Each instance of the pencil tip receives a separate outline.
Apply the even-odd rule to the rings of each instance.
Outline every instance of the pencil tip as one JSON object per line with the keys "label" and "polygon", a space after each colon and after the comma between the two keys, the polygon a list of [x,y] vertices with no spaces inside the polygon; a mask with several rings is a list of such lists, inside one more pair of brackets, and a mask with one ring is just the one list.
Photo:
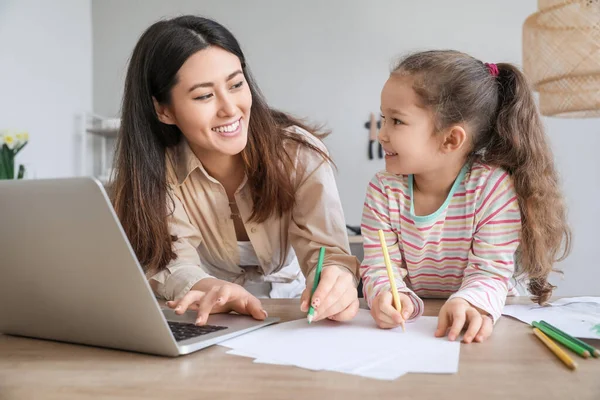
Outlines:
{"label": "pencil tip", "polygon": [[570,366],[570,367],[572,370],[576,370],[578,366],[577,363],[573,362]]}
{"label": "pencil tip", "polygon": [[313,320],[313,316],[312,315],[308,315],[307,318],[308,323],[311,324]]}

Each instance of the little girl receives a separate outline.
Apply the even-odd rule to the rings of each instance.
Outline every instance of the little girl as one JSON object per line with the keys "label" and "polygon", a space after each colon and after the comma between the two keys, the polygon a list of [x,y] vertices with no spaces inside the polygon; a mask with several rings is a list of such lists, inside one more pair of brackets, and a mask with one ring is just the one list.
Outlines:
{"label": "little girl", "polygon": [[[512,64],[486,64],[458,51],[428,51],[409,55],[395,68],[384,86],[381,96],[382,127],[378,136],[385,152],[386,171],[376,174],[368,186],[362,221],[365,256],[361,268],[364,292],[374,318],[380,328],[393,328],[405,320],[418,317],[423,311],[422,297],[448,297],[440,312],[436,335],[455,340],[465,326],[464,342],[483,341],[490,335],[508,296],[517,294],[514,277],[522,276],[528,279],[528,288],[538,303],[546,303],[554,287],[546,281],[554,262],[565,257],[570,252],[570,232],[566,219],[566,209],[560,192],[552,156],[530,88],[523,74]],[[394,308],[378,234],[380,228],[384,233],[394,269],[403,313]]]}

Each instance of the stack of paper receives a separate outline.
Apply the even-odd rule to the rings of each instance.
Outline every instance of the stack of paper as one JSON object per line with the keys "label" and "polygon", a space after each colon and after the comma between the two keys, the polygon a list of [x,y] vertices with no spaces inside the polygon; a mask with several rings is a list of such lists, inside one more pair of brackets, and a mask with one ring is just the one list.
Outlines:
{"label": "stack of paper", "polygon": [[446,338],[435,338],[434,333],[437,326],[437,317],[420,317],[414,322],[406,323],[406,333],[399,328],[391,330],[382,330],[377,327],[369,312],[360,309],[358,315],[351,322],[341,323],[326,320],[317,322],[309,325],[305,319],[269,326],[220,344],[230,348],[229,354],[255,358],[255,362],[284,365],[291,365],[313,370],[324,370],[341,372],[379,379],[393,380],[408,372],[427,373],[457,373],[460,348],[459,342],[451,342]]}
{"label": "stack of paper", "polygon": [[572,298],[564,298],[550,303],[550,306],[540,306],[536,304],[520,305],[506,305],[502,314],[511,316],[529,324],[534,321],[538,321],[543,320],[561,330],[575,337],[581,338],[600,339],[600,297],[576,297]]}

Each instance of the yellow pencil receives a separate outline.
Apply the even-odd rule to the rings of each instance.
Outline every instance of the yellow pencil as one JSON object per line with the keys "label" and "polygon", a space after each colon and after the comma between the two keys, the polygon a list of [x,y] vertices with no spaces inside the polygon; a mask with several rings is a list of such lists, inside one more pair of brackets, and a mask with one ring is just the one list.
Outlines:
{"label": "yellow pencil", "polygon": [[[397,311],[401,313],[402,309],[396,285],[395,279],[390,260],[385,239],[384,232],[380,229],[378,232],[387,272],[390,283],[393,299],[394,305]],[[405,324],[403,319],[401,324],[403,331],[405,331]]]}
{"label": "yellow pencil", "polygon": [[537,328],[533,328],[533,332],[553,353],[569,368],[575,370],[577,367],[577,365],[570,356],[557,345],[541,331]]}

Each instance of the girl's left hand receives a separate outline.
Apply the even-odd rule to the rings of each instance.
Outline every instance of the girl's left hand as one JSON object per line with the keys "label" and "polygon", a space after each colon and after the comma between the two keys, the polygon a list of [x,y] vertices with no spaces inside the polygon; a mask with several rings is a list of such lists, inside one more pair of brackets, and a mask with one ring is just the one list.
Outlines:
{"label": "girl's left hand", "polygon": [[493,322],[488,313],[473,306],[468,302],[461,298],[455,298],[446,302],[440,311],[438,318],[438,325],[435,334],[436,337],[442,337],[448,334],[448,339],[454,341],[460,334],[464,327],[466,327],[466,331],[463,337],[463,343],[470,343],[474,340],[477,342],[482,342],[490,336],[493,330]]}
{"label": "girl's left hand", "polygon": [[[327,318],[338,321],[345,321],[353,319],[358,312],[359,306],[358,293],[352,273],[344,267],[332,266],[323,267],[321,274],[320,281],[312,297],[312,304],[315,310],[313,322]],[[301,311],[308,312],[313,282],[307,282],[307,286],[301,297]]]}

